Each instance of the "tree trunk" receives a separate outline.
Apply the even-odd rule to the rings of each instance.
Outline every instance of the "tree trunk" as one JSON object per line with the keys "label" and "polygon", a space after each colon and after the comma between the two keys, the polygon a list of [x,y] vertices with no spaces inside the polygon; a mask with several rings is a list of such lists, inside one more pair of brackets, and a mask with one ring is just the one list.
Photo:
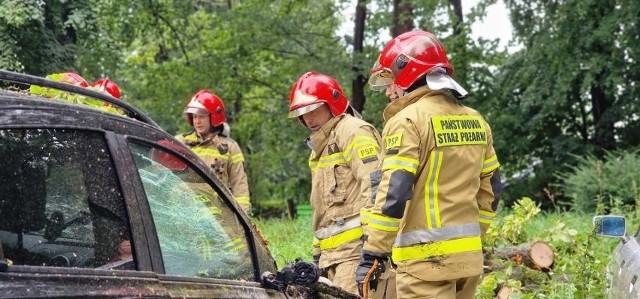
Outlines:
{"label": "tree trunk", "polygon": [[366,99],[364,92],[366,78],[362,71],[366,70],[361,66],[359,57],[362,55],[363,50],[364,34],[366,14],[366,0],[358,0],[356,7],[354,24],[353,59],[352,57],[353,65],[354,77],[352,81],[352,92],[351,103],[353,107],[357,112],[362,113]]}
{"label": "tree trunk", "polygon": [[554,259],[554,253],[551,247],[547,243],[540,241],[509,247],[495,249],[491,255],[491,256],[505,260],[512,260],[523,264],[529,268],[546,271],[553,267]]}
{"label": "tree trunk", "polygon": [[604,150],[611,150],[615,148],[615,142],[614,131],[615,133],[614,123],[605,117],[606,112],[611,108],[612,104],[608,99],[603,88],[602,84],[599,83],[603,81],[604,74],[600,73],[593,82],[590,90],[592,109],[592,114],[594,122],[595,132],[595,138],[594,142],[596,147],[596,153],[600,156],[604,155]]}
{"label": "tree trunk", "polygon": [[449,2],[453,7],[456,18],[453,23],[453,33],[454,35],[458,35],[461,31],[461,25],[463,22],[463,12],[462,7],[461,0],[450,0]]}
{"label": "tree trunk", "polygon": [[413,22],[413,10],[410,1],[406,0],[393,0],[392,31],[393,38],[403,33],[410,31],[414,29]]}

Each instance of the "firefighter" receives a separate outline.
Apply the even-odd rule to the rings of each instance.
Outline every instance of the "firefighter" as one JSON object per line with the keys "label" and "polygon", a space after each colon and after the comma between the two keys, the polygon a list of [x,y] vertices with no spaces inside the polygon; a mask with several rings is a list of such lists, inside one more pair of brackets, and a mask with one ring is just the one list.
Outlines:
{"label": "firefighter", "polygon": [[121,92],[119,86],[114,82],[107,77],[108,78],[102,78],[97,80],[91,84],[91,86],[101,92],[106,93],[114,97],[114,98],[121,99]]}
{"label": "firefighter", "polygon": [[185,117],[190,126],[193,127],[193,131],[175,137],[186,144],[212,168],[217,177],[230,189],[235,199],[248,215],[251,208],[247,178],[244,166],[244,158],[240,147],[236,141],[223,134],[226,119],[224,105],[221,99],[211,91],[204,89],[194,94],[188,102],[184,110]]}
{"label": "firefighter", "polygon": [[[227,212],[227,206],[217,194],[211,186],[186,163],[174,154],[162,149],[154,148],[151,152],[151,159],[163,167],[148,170],[156,176],[156,182],[163,181],[160,185],[172,186],[171,190],[159,196],[152,197],[154,201],[162,204],[155,203],[158,210],[169,213],[176,208],[183,210],[187,207],[193,223],[190,234],[184,237],[185,244],[176,247],[175,239],[164,239],[174,234],[176,228],[167,223],[171,227],[156,225],[165,238],[160,238],[160,244],[163,250],[174,251],[193,251],[196,260],[201,259],[208,260],[215,256],[216,264],[225,266],[212,268],[204,267],[196,274],[200,276],[222,278],[230,278],[243,273],[248,274],[252,268],[251,260],[245,239],[241,237],[243,229],[235,214]],[[165,139],[157,140],[158,145],[165,147],[185,156],[189,156],[185,147]],[[187,268],[200,266],[186,262],[183,266]],[[211,221],[212,216],[216,221]],[[191,202],[185,205],[185,201]],[[193,208],[200,206],[197,210]]]}
{"label": "firefighter", "polygon": [[478,281],[483,269],[482,237],[494,217],[497,206],[490,181],[499,164],[493,146],[491,129],[479,112],[463,105],[460,101],[468,92],[451,78],[454,69],[448,60],[445,48],[433,34],[423,31],[412,31],[397,36],[386,45],[371,71],[369,83],[373,90],[385,90],[390,102],[384,111],[382,178],[370,217],[356,278],[361,291],[367,290],[367,273],[377,273],[389,255],[396,272],[397,294],[399,298],[473,298]]}
{"label": "firefighter", "polygon": [[[339,84],[334,78],[320,73],[308,72],[301,76],[294,85],[290,93],[289,102],[289,117],[298,119],[301,124],[310,129],[311,134],[306,141],[311,150],[309,161],[312,183],[310,199],[313,210],[313,228],[315,237],[313,251],[314,261],[331,282],[349,292],[357,293],[354,272],[357,266],[362,243],[363,231],[361,222],[366,222],[366,209],[372,205],[380,179],[378,164],[381,156],[380,137],[374,126],[353,115],[358,115],[350,106]],[[377,291],[372,293],[372,298],[383,298],[387,281],[381,280],[377,287]]]}

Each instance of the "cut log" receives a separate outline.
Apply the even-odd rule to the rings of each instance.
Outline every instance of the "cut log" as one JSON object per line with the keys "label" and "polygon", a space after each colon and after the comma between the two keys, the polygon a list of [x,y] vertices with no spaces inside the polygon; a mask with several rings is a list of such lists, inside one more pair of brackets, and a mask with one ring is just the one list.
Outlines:
{"label": "cut log", "polygon": [[549,270],[553,267],[554,259],[554,253],[550,245],[542,241],[536,241],[536,242],[519,245],[511,247],[498,248],[493,250],[492,256],[498,258],[506,260],[512,260],[518,263],[520,263],[532,269],[542,270],[545,271]]}
{"label": "cut log", "polygon": [[511,297],[512,291],[510,287],[506,286],[501,286],[498,291],[496,295],[496,298],[499,299],[511,299]]}

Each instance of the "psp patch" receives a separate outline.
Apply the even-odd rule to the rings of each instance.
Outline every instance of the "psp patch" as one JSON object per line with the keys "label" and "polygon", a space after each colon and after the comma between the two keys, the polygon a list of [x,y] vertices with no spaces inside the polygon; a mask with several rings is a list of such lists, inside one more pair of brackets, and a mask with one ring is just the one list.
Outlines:
{"label": "psp patch", "polygon": [[377,153],[376,146],[371,145],[371,146],[364,147],[357,150],[359,158],[365,163],[371,162],[377,160]]}
{"label": "psp patch", "polygon": [[470,115],[445,115],[441,116],[434,116],[431,120],[435,139],[436,147],[467,145],[484,145],[488,144],[486,127],[484,121],[480,116]]}
{"label": "psp patch", "polygon": [[401,133],[396,134],[390,135],[385,137],[385,149],[390,149],[400,147],[402,143],[402,138],[403,134]]}

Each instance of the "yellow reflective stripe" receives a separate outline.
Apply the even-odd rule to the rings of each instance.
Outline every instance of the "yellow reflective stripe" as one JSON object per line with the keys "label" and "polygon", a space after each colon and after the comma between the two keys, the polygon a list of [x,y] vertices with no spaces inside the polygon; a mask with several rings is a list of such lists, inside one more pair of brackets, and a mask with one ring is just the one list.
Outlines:
{"label": "yellow reflective stripe", "polygon": [[211,260],[213,257],[214,247],[213,249],[214,244],[209,240],[203,237],[199,237],[199,241],[197,245],[196,245],[200,252],[200,256],[205,260]]}
{"label": "yellow reflective stripe", "polygon": [[341,233],[319,241],[319,245],[322,250],[336,248],[343,244],[359,239],[363,236],[363,231],[361,227],[357,227],[343,232]]}
{"label": "yellow reflective stripe", "polygon": [[481,216],[484,216],[492,218],[495,217],[496,213],[494,212],[492,212],[484,210],[480,210],[479,212]]}
{"label": "yellow reflective stripe", "polygon": [[493,212],[486,211],[482,210],[480,210],[479,221],[481,223],[487,224],[491,224],[496,214]]}
{"label": "yellow reflective stripe", "polygon": [[357,228],[361,227],[361,221],[359,216],[346,221],[347,222],[340,221],[335,224],[319,229],[314,232],[315,237],[322,240],[339,234],[350,229]]}
{"label": "yellow reflective stripe", "polygon": [[203,194],[199,194],[194,197],[194,199],[197,201],[203,203],[205,203],[210,201],[210,199],[207,195]]}
{"label": "yellow reflective stripe", "polygon": [[243,154],[242,153],[238,153],[236,154],[231,157],[232,161],[232,163],[236,163],[243,162],[244,160]]}
{"label": "yellow reflective stripe", "polygon": [[389,232],[397,232],[399,231],[399,227],[393,227],[381,225],[377,223],[371,221],[366,225],[370,228],[382,231]]}
{"label": "yellow reflective stripe", "polygon": [[318,161],[313,161],[309,160],[309,167],[313,173],[314,172],[317,170],[318,165]]}
{"label": "yellow reflective stripe", "polygon": [[195,147],[191,150],[199,156],[204,157],[215,157],[227,160],[231,157],[229,153],[227,153],[223,155],[219,153],[217,149],[211,148],[199,147]]}
{"label": "yellow reflective stripe", "polygon": [[400,262],[417,259],[424,259],[437,256],[450,255],[452,254],[482,250],[481,237],[469,237],[466,238],[418,244],[418,245],[403,247],[396,247],[392,249],[392,258],[394,262]]}
{"label": "yellow reflective stripe", "polygon": [[348,145],[344,151],[345,155],[345,160],[348,162],[352,160],[353,156],[353,148],[357,149],[369,146],[374,146],[376,149],[378,146],[378,144],[374,138],[370,136],[356,136],[350,144]]}
{"label": "yellow reflective stripe", "polygon": [[235,199],[240,205],[250,205],[250,200],[249,196],[236,196]]}
{"label": "yellow reflective stripe", "polygon": [[385,158],[381,169],[382,171],[387,170],[395,170],[393,169],[401,170],[405,170],[415,175],[420,162],[416,159],[398,156],[391,156]]}
{"label": "yellow reflective stripe", "polygon": [[427,226],[429,229],[442,227],[439,210],[438,185],[439,175],[442,163],[442,152],[434,148],[430,155],[429,163],[429,170],[425,186],[427,189],[425,193],[426,211]]}
{"label": "yellow reflective stripe", "polygon": [[361,210],[360,213],[360,222],[363,224],[367,224],[369,221],[370,216],[371,218],[371,213],[367,210]]}
{"label": "yellow reflective stripe", "polygon": [[222,211],[218,208],[214,206],[210,206],[206,207],[206,206],[197,210],[193,216],[196,221],[202,221],[200,220],[210,219],[211,214],[212,215],[221,215]]}
{"label": "yellow reflective stripe", "polygon": [[188,136],[184,136],[183,138],[185,142],[194,142],[198,141],[198,137],[195,135],[186,135]]}
{"label": "yellow reflective stripe", "polygon": [[484,160],[483,164],[482,173],[488,173],[498,168],[500,165],[497,159],[497,156],[495,155],[491,157],[485,160]]}
{"label": "yellow reflective stripe", "polygon": [[325,168],[331,166],[337,165],[342,163],[346,163],[345,159],[342,154],[342,152],[337,152],[331,155],[323,156],[319,159],[317,167],[320,168]]}
{"label": "yellow reflective stripe", "polygon": [[319,247],[320,242],[321,241],[316,238],[314,238],[313,241],[312,246],[315,247]]}
{"label": "yellow reflective stripe", "polygon": [[222,212],[220,208],[214,206],[210,206],[208,209],[211,214],[214,215],[222,215]]}
{"label": "yellow reflective stripe", "polygon": [[368,227],[379,230],[389,232],[395,232],[399,231],[399,228],[401,219],[395,218],[373,213],[369,213],[368,222]]}
{"label": "yellow reflective stripe", "polygon": [[241,237],[237,237],[227,242],[223,245],[223,250],[228,251],[236,252],[245,247],[244,241]]}

